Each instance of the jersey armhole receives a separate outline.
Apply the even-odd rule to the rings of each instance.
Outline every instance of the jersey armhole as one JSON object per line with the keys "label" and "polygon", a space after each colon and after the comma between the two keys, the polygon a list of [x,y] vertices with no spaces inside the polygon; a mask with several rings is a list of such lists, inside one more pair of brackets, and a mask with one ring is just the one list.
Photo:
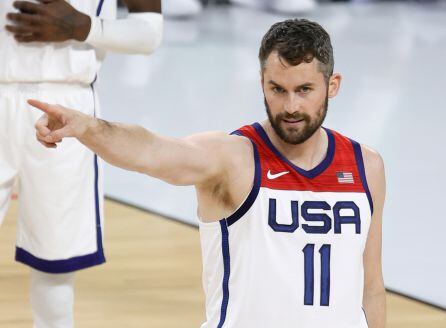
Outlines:
{"label": "jersey armhole", "polygon": [[244,136],[242,132],[238,130],[236,130],[232,132],[229,134],[232,135]]}
{"label": "jersey armhole", "polygon": [[365,169],[362,152],[361,145],[357,142],[353,140],[350,139],[351,142],[353,147],[354,153],[355,155],[356,163],[362,184],[368,199],[370,207],[371,213],[373,216],[373,210],[374,210],[372,197],[369,189],[366,177]]}
{"label": "jersey armhole", "polygon": [[254,157],[254,175],[253,184],[250,192],[246,198],[240,206],[231,215],[225,218],[220,221],[226,221],[227,227],[233,224],[246,214],[249,209],[251,208],[257,197],[260,189],[261,181],[261,167],[260,162],[259,155],[256,144],[249,138],[245,136],[239,131],[235,131],[230,134],[233,135],[237,135],[242,136],[247,138],[251,141],[253,149]]}

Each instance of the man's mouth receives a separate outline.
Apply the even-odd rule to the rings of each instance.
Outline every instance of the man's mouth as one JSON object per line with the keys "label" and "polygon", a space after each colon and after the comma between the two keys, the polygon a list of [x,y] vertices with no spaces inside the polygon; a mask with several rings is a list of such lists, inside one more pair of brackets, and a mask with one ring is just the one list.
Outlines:
{"label": "man's mouth", "polygon": [[283,121],[285,121],[287,123],[294,124],[304,121],[304,119],[295,120],[291,119],[283,119]]}

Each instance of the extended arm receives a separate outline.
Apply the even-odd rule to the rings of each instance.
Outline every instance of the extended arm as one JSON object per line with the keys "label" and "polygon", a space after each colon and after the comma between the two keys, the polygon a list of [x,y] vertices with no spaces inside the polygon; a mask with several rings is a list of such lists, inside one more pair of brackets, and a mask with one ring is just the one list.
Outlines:
{"label": "extended arm", "polygon": [[228,144],[240,139],[220,132],[214,132],[199,134],[181,139],[160,136],[139,126],[111,123],[59,106],[46,104],[36,101],[29,101],[30,104],[40,109],[46,113],[36,124],[38,140],[47,147],[53,147],[65,137],[75,137],[94,152],[111,164],[129,170],[141,172],[175,185],[204,185],[212,181],[216,181],[221,177],[225,176],[225,162],[224,149]]}
{"label": "extended arm", "polygon": [[368,148],[362,147],[367,180],[370,190],[374,206],[374,212],[372,217],[365,250],[364,255],[364,285],[363,304],[367,317],[370,328],[384,328],[386,324],[386,298],[382,272],[382,218],[385,195],[386,191],[385,180],[384,165],[382,159],[379,154]]}
{"label": "extended arm", "polygon": [[64,0],[38,0],[38,4],[28,1],[14,1],[14,7],[20,12],[16,13],[8,13],[7,18],[12,22],[5,28],[12,33],[18,42],[63,42],[69,40],[75,40],[88,43],[100,49],[117,52],[140,54],[149,54],[159,47],[161,42],[163,26],[163,18],[161,14],[161,0],[124,0],[129,10],[129,15],[122,19],[103,19],[94,15],[90,16],[77,10]]}
{"label": "extended arm", "polygon": [[89,25],[89,34],[82,39],[88,43],[99,48],[110,51],[124,53],[130,53],[149,54],[158,48],[161,43],[163,30],[163,18],[161,14],[161,0],[123,0],[129,10],[129,14],[125,19],[113,20],[108,20],[97,17],[91,17],[91,28]]}

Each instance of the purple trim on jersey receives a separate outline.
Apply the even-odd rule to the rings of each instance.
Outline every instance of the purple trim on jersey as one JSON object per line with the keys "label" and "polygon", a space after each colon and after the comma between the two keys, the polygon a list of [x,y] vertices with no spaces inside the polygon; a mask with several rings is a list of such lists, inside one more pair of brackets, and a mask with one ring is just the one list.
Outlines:
{"label": "purple trim on jersey", "polygon": [[[225,219],[220,221],[226,221],[228,226],[230,226],[236,222],[247,213],[247,212],[251,207],[255,201],[258,195],[260,189],[261,181],[261,169],[258,151],[256,146],[254,142],[250,140],[253,146],[254,158],[255,168],[253,184],[252,188],[248,196],[241,206],[231,215]],[[233,132],[232,134],[244,135],[242,134]]]}
{"label": "purple trim on jersey", "polygon": [[96,16],[99,17],[101,13],[104,1],[105,0],[100,0],[100,1],[97,8],[96,12]]}
{"label": "purple trim on jersey", "polygon": [[224,220],[220,220],[220,223],[222,235],[222,251],[224,270],[222,286],[223,295],[220,316],[220,320],[217,328],[221,328],[225,321],[227,313],[227,309],[229,300],[229,288],[230,268],[230,264],[229,241],[229,234],[227,222]]}
{"label": "purple trim on jersey", "polygon": [[15,260],[42,272],[53,273],[65,273],[79,270],[104,263],[105,260],[102,243],[102,236],[100,218],[99,196],[98,185],[98,166],[97,157],[95,154],[94,159],[95,181],[95,215],[96,219],[95,221],[97,240],[97,251],[94,253],[62,260],[46,260],[38,258],[20,247],[16,247],[16,251]]}
{"label": "purple trim on jersey", "polygon": [[97,253],[105,260],[103,249],[102,238],[101,218],[100,215],[100,208],[99,189],[98,184],[99,186],[98,158],[96,154],[94,155],[95,173],[95,207],[96,225]]}
{"label": "purple trim on jersey", "polygon": [[358,142],[355,141],[350,139],[351,142],[354,150],[356,162],[360,176],[362,184],[368,199],[371,211],[372,215],[374,210],[373,202],[369,188],[367,182],[364,165],[362,153],[361,146]]}
{"label": "purple trim on jersey", "polygon": [[[96,231],[97,249],[95,253],[75,257],[61,260],[47,260],[36,257],[20,247],[16,247],[15,260],[42,272],[53,273],[65,273],[79,270],[105,263],[105,258],[103,249],[100,210],[99,187],[99,172],[97,155],[95,153],[94,158],[94,171],[95,175],[94,179],[95,209],[95,223]],[[94,115],[96,118],[96,102],[93,84],[91,86],[93,93],[94,111]]]}
{"label": "purple trim on jersey", "polygon": [[[99,177],[98,156],[94,153],[94,161],[95,179],[94,183],[95,197],[95,213],[96,221],[95,219],[96,226],[97,248],[97,252],[104,260],[105,263],[104,251],[103,253],[102,235],[101,218],[100,208],[99,189]],[[96,95],[93,83],[91,85],[94,105],[93,106],[94,111],[93,115],[96,119],[97,115],[96,110]]]}
{"label": "purple trim on jersey", "polygon": [[66,273],[86,268],[104,263],[105,259],[102,253],[97,252],[92,254],[72,258],[64,260],[45,260],[38,258],[21,248],[16,247],[16,261],[23,263],[35,269],[43,272],[56,274],[61,273]]}
{"label": "purple trim on jersey", "polygon": [[229,134],[232,135],[244,136],[243,133],[238,130],[236,130],[232,132]]}
{"label": "purple trim on jersey", "polygon": [[325,169],[329,167],[333,160],[335,152],[335,139],[332,132],[328,129],[323,128],[326,132],[328,137],[328,144],[327,153],[323,161],[311,170],[305,170],[297,166],[290,161],[277,150],[277,149],[272,143],[267,134],[263,128],[260,124],[256,122],[252,125],[258,134],[270,150],[279,158],[290,166],[301,175],[307,178],[312,179],[321,174]]}

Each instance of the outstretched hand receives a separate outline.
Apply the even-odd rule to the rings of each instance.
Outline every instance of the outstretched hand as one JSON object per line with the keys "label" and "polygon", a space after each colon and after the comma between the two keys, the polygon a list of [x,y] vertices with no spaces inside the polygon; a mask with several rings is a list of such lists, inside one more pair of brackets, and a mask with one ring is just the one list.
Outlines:
{"label": "outstretched hand", "polygon": [[80,41],[84,41],[87,37],[90,30],[91,22],[90,18],[86,15],[78,11],[65,0],[37,0],[38,3],[27,1],[15,1],[13,5],[20,13],[8,13],[7,17],[11,24],[6,25],[5,28],[12,33],[18,42],[61,42],[73,39]]}
{"label": "outstretched hand", "polygon": [[87,129],[88,120],[89,116],[76,111],[65,108],[59,105],[53,105],[35,100],[28,100],[29,104],[45,113],[35,124],[37,140],[43,145],[48,148],[56,148],[58,143],[60,143],[64,138],[71,137],[80,137]]}

